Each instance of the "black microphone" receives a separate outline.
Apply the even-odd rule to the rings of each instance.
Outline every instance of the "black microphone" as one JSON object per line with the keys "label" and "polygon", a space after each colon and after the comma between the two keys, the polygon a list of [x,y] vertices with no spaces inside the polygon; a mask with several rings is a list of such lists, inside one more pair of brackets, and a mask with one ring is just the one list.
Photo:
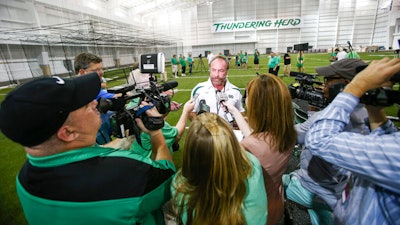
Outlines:
{"label": "black microphone", "polygon": [[206,112],[210,112],[210,107],[207,105],[205,100],[203,99],[201,99],[199,103],[197,111],[197,115],[201,115],[199,114]]}
{"label": "black microphone", "polygon": [[168,81],[170,82],[166,82],[160,85],[160,90],[161,92],[169,90],[174,88],[178,86],[178,82],[176,81]]}
{"label": "black microphone", "polygon": [[349,49],[352,50],[352,46],[350,42],[351,41],[347,41],[348,45],[349,45]]}

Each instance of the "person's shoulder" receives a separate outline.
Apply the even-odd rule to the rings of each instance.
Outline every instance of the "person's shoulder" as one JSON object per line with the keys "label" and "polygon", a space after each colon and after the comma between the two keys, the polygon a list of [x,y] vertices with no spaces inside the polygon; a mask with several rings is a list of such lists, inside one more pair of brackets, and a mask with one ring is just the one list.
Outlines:
{"label": "person's shoulder", "polygon": [[209,85],[208,81],[204,81],[206,82],[201,82],[196,85],[192,90],[193,95],[194,94],[197,92],[198,92],[203,89],[208,89],[206,88],[211,86]]}
{"label": "person's shoulder", "polygon": [[228,92],[230,90],[240,92],[241,94],[241,92],[240,88],[235,85],[231,83],[227,80],[227,82],[225,86],[225,88]]}
{"label": "person's shoulder", "polygon": [[254,167],[261,170],[261,164],[259,160],[258,160],[256,156],[255,156],[251,153],[247,151],[245,151],[245,153],[247,157],[250,161],[253,167]]}
{"label": "person's shoulder", "polygon": [[208,83],[208,81],[203,81],[205,82],[200,82],[197,84],[196,85],[193,89],[197,88],[198,87],[204,87],[209,86]]}

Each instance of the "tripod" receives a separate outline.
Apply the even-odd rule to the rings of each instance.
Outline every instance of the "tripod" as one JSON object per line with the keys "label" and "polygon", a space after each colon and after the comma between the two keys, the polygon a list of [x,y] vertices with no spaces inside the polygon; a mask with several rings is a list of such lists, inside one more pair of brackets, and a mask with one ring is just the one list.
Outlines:
{"label": "tripod", "polygon": [[206,72],[206,68],[203,61],[202,57],[199,57],[199,64],[198,62],[197,67],[195,63],[196,71],[202,70],[200,71],[203,72],[203,68]]}

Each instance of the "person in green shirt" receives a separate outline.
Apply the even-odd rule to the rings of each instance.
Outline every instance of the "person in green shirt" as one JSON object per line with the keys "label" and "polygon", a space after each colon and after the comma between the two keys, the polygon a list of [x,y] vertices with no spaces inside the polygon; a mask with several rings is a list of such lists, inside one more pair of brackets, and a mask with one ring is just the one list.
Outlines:
{"label": "person in green shirt", "polygon": [[176,55],[175,53],[171,59],[171,65],[172,73],[175,79],[176,78],[179,76],[177,76],[178,74],[178,65],[179,63]]}
{"label": "person in green shirt", "polygon": [[267,71],[271,74],[275,74],[276,66],[277,61],[276,63],[275,53],[274,52],[270,52],[270,54],[268,64],[269,71]]}
{"label": "person in green shirt", "polygon": [[274,71],[276,76],[278,76],[278,75],[280,68],[281,57],[279,52],[276,52],[275,55],[275,65],[276,63],[275,67],[275,71]]}
{"label": "person in green shirt", "polygon": [[339,51],[339,49],[337,48],[333,51],[332,52],[330,58],[331,65],[332,64],[336,62],[338,58],[337,59],[337,55]]}
{"label": "person in green shirt", "polygon": [[359,59],[360,59],[360,57],[357,52],[351,49],[349,49],[351,50],[347,53],[346,58]]}
{"label": "person in green shirt", "polygon": [[248,63],[248,55],[246,51],[245,52],[243,55],[242,60],[242,64],[245,70],[246,69],[247,71]]}
{"label": "person in green shirt", "polygon": [[[2,104],[0,110],[0,128],[5,136],[22,145],[27,154],[27,160],[17,175],[16,188],[21,205],[28,224],[33,225],[53,224],[64,225],[72,224],[77,225],[95,224],[100,225],[118,224],[131,225],[141,224],[152,225],[164,225],[162,206],[172,197],[169,192],[172,178],[176,171],[171,154],[160,129],[148,130],[141,119],[134,119],[140,129],[151,137],[152,151],[152,159],[135,154],[130,151],[119,149],[119,144],[123,139],[117,139],[103,146],[95,145],[96,134],[101,124],[101,120],[95,99],[100,90],[100,79],[96,72],[74,78],[47,77],[38,79],[25,83],[8,94]],[[155,106],[144,112],[147,116],[164,121]],[[142,102],[141,107],[152,107],[148,102]]]}
{"label": "person in green shirt", "polygon": [[194,62],[191,54],[189,54],[187,60],[189,68],[189,75],[193,74],[192,73],[193,65]]}
{"label": "person in green shirt", "polygon": [[181,75],[182,77],[186,76],[185,71],[186,73],[186,61],[185,56],[182,55],[180,58],[179,62],[181,66],[181,70],[182,74]]}
{"label": "person in green shirt", "polygon": [[204,112],[197,116],[191,123],[186,138],[183,152],[182,167],[175,177],[171,186],[172,204],[177,214],[177,224],[218,224],[222,225],[239,224],[255,225],[266,224],[268,212],[267,205],[267,200],[262,170],[260,163],[255,156],[245,150],[238,141],[229,123],[215,113]]}
{"label": "person in green shirt", "polygon": [[260,52],[256,49],[255,48],[254,57],[254,69],[257,71],[259,71],[259,66]]}
{"label": "person in green shirt", "polygon": [[298,68],[298,72],[303,72],[303,74],[305,70],[304,63],[304,54],[302,50],[300,50],[297,55],[296,60],[296,67]]}

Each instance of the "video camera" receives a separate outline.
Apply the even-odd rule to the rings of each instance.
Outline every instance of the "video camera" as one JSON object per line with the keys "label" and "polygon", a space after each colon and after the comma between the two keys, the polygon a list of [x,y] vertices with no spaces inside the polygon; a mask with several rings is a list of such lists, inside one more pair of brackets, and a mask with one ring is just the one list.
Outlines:
{"label": "video camera", "polygon": [[[400,104],[400,90],[395,90],[384,88],[378,88],[371,90],[367,91],[360,99],[360,103],[368,105],[381,106],[385,107],[390,106],[396,103]],[[342,91],[346,85],[342,83],[336,83],[329,87],[329,96],[328,102],[332,101],[336,95]],[[393,75],[390,80],[392,84],[399,83],[400,81],[400,73],[396,73],[398,74]],[[368,66],[361,66],[356,69],[357,74],[360,72]]]}
{"label": "video camera", "polygon": [[[338,94],[343,90],[346,85],[345,83],[336,83],[329,86],[329,98],[324,98],[323,88],[313,85],[322,85],[323,83],[316,79],[316,75],[307,74],[303,73],[291,72],[290,75],[292,76],[296,76],[295,81],[288,86],[292,98],[296,98],[308,101],[309,105],[315,106],[321,109],[326,107],[336,96]],[[368,105],[381,106],[385,107],[393,105],[395,103],[400,104],[400,91],[389,89],[381,88],[369,90],[360,98],[360,103]],[[393,84],[400,82],[400,73],[393,75],[390,80]],[[363,67],[357,68],[357,72],[361,71],[367,66]]]}
{"label": "video camera", "polygon": [[114,99],[100,99],[98,106],[98,110],[103,113],[104,113],[110,110],[117,112],[110,117],[111,128],[113,136],[120,138],[127,136],[126,133],[128,130],[128,135],[139,134],[140,130],[135,121],[135,118],[141,118],[146,128],[150,130],[156,130],[162,128],[164,124],[164,119],[161,117],[148,117],[144,112],[151,107],[147,107],[140,108],[140,103],[143,101],[151,102],[157,109],[160,114],[167,114],[170,110],[170,105],[171,101],[170,97],[162,92],[172,89],[178,86],[177,81],[172,81],[161,84],[157,84],[155,81],[150,81],[150,87],[142,87],[135,90],[135,85],[122,85],[107,89],[109,93],[123,93],[122,97]]}
{"label": "video camera", "polygon": [[316,75],[309,74],[297,72],[290,72],[290,76],[296,76],[295,81],[288,86],[292,99],[296,98],[308,101],[310,105],[320,108],[324,108],[329,104],[324,96],[323,89],[321,88],[322,82],[316,79]]}

